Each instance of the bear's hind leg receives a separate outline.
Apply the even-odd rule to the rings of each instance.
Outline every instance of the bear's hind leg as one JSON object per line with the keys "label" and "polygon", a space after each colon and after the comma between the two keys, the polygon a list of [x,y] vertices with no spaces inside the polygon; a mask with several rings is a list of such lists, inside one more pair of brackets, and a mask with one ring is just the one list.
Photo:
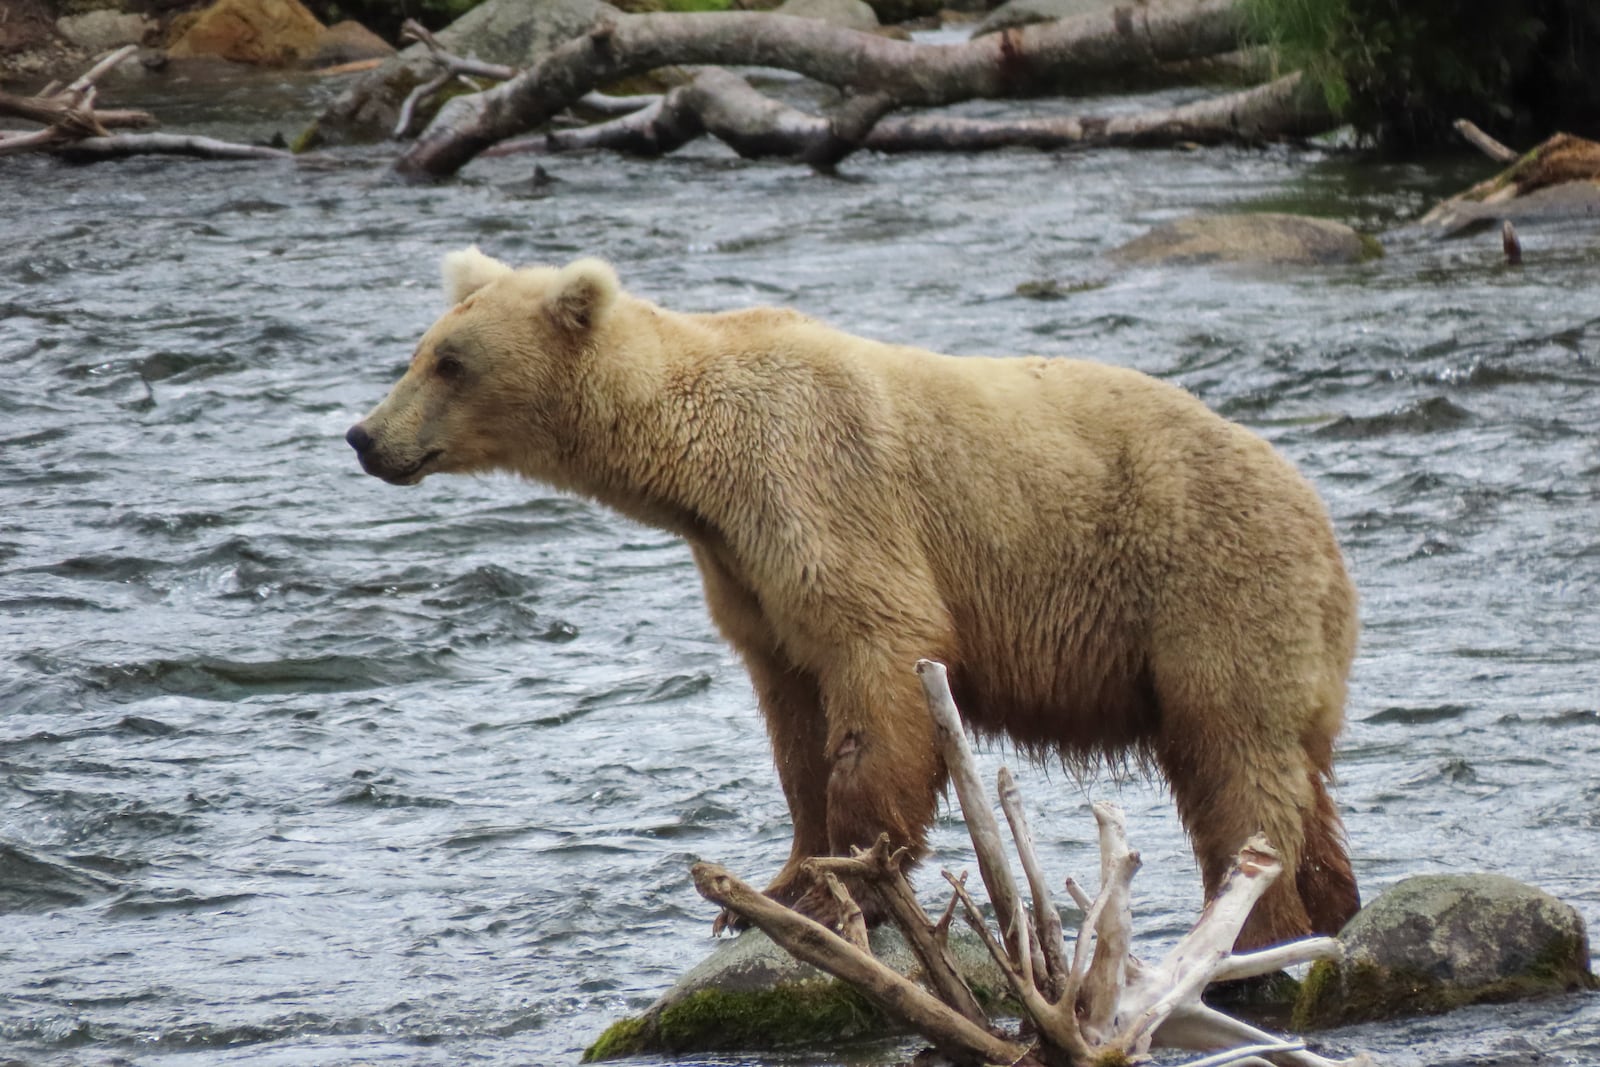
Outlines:
{"label": "bear's hind leg", "polygon": [[1298,891],[1308,915],[1313,934],[1336,936],[1360,908],[1359,894],[1348,853],[1344,829],[1322,775],[1313,776],[1314,808],[1306,815],[1303,849],[1295,875]]}
{"label": "bear's hind leg", "polygon": [[1293,741],[1280,751],[1262,744],[1263,738],[1215,737],[1173,739],[1164,735],[1156,750],[1201,867],[1206,901],[1220,890],[1241,848],[1255,833],[1263,833],[1283,860],[1284,872],[1258,901],[1235,943],[1241,952],[1311,935],[1313,927],[1296,881],[1305,851],[1306,826],[1315,811],[1320,775],[1308,765],[1305,751]]}

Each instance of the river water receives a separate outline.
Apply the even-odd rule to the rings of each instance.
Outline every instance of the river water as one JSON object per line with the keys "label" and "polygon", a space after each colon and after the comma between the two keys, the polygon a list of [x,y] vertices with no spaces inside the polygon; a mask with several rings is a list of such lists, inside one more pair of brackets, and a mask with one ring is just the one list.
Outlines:
{"label": "river water", "polygon": [[[1266,271],[1112,269],[1102,254],[1158,222],[1200,210],[1289,208],[1389,231],[1486,170],[1474,161],[1381,165],[1315,149],[853,159],[837,180],[788,165],[744,163],[708,144],[655,163],[598,156],[484,161],[436,189],[389,182],[378,151],[323,167],[140,160],[82,168],[24,157],[0,167],[0,1064],[561,1064],[708,951],[712,910],[689,886],[689,863],[714,858],[759,881],[784,857],[789,828],[748,681],[709,625],[688,551],[672,538],[510,478],[439,478],[402,490],[362,475],[340,436],[398,375],[417,337],[440,311],[438,256],[470,242],[518,263],[607,255],[633,290],[685,311],[787,303],[859,333],[953,351],[1071,354],[1135,367],[1180,383],[1290,454],[1326,495],[1363,597],[1364,630],[1338,772],[1355,865],[1367,898],[1410,873],[1491,870],[1542,885],[1600,922],[1600,615],[1600,232],[1526,229],[1526,266],[1502,267],[1496,234],[1443,243],[1391,236],[1388,258],[1360,266]],[[1031,769],[1020,776],[1050,869],[1093,879],[1091,800],[1121,802],[1145,859],[1134,906],[1150,954],[1172,941],[1198,911],[1198,874],[1160,786]],[[1600,1002],[1580,996],[1320,1035],[1335,1052],[1365,1049],[1395,1064],[1600,1063]],[[155,102],[173,127],[238,136],[293,130],[323,89],[165,87]],[[947,818],[935,835],[939,863],[967,864],[960,828]],[[1020,283],[1058,280],[1060,299],[1019,297]]]}

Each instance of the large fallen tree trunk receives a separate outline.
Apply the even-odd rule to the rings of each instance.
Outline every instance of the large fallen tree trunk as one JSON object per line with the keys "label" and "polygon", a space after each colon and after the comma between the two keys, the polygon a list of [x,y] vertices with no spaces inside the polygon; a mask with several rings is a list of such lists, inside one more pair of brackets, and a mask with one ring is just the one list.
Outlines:
{"label": "large fallen tree trunk", "polygon": [[[978,119],[944,116],[891,116],[879,120],[861,140],[861,148],[888,153],[946,151],[985,151],[1008,147],[1050,149],[1265,142],[1286,137],[1310,136],[1327,129],[1333,120],[1301,91],[1301,77],[1297,72],[1262,86],[1177,107],[1105,117],[1077,115],[1007,119]],[[830,121],[769,98],[732,71],[711,67],[641,109],[610,121],[505,142],[485,152],[489,155],[607,149],[646,157],[668,153],[703,135],[715,136],[746,158],[777,157],[808,161],[819,158],[831,143]]]}
{"label": "large fallen tree trunk", "polygon": [[1183,5],[1122,8],[1014,29],[953,45],[918,44],[780,14],[747,12],[627,15],[606,22],[552,52],[526,72],[488,91],[456,98],[445,105],[422,136],[395,164],[400,173],[415,177],[448,176],[495,143],[539,127],[593,89],[618,79],[672,65],[733,65],[783,68],[849,92],[845,106],[828,119],[827,136],[807,154],[815,164],[826,167],[860,146],[881,117],[900,108],[941,106],[973,98],[1034,96],[1119,69],[1148,66],[1230,51],[1238,46],[1242,20],[1232,0],[1193,0]]}
{"label": "large fallen tree trunk", "polygon": [[[1001,771],[999,793],[1033,900],[1026,907],[1001,849],[998,824],[979,781],[942,665],[923,660],[917,666],[1001,932],[991,932],[961,878],[944,872],[967,919],[985,942],[1020,1004],[1028,1036],[1003,1033],[989,1023],[948,960],[944,934],[950,914],[936,924],[919,909],[903,872],[906,850],[891,851],[886,836],[871,851],[811,861],[807,868],[842,901],[842,916],[860,915],[843,881],[879,895],[917,953],[931,993],[866,953],[860,934],[848,939],[764,896],[719,866],[701,863],[692,870],[698,891],[764,931],[791,954],[846,981],[890,1015],[924,1035],[940,1053],[959,1065],[1009,1064],[1015,1067],[1084,1067],[1145,1062],[1153,1045],[1213,1052],[1190,1067],[1248,1064],[1282,1067],[1339,1067],[1295,1040],[1279,1038],[1201,1003],[1201,992],[1211,982],[1268,974],[1284,967],[1342,955],[1336,939],[1315,938],[1241,955],[1231,953],[1235,938],[1256,901],[1281,872],[1281,861],[1260,836],[1245,844],[1225,885],[1206,906],[1195,926],[1157,965],[1146,964],[1132,954],[1131,881],[1141,862],[1127,844],[1121,813],[1105,803],[1093,808],[1100,830],[1101,886],[1092,900],[1069,879],[1066,887],[1086,916],[1069,952],[1009,773]],[[1348,1067],[1372,1062],[1360,1056],[1341,1062]]]}

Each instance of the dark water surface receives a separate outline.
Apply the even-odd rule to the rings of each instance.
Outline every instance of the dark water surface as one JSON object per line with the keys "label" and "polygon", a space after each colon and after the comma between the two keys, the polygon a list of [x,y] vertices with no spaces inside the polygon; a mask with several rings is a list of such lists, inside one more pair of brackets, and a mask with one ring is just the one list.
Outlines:
{"label": "dark water surface", "polygon": [[[1411,873],[1489,869],[1541,884],[1600,922],[1600,616],[1600,232],[1529,229],[1525,268],[1502,268],[1496,238],[1392,242],[1388,259],[1357,267],[1240,272],[1112,270],[1100,256],[1153,223],[1201,209],[1259,206],[1320,212],[1370,229],[1394,225],[1482,172],[1475,164],[1366,166],[1310,151],[859,158],[835,181],[786,165],[744,164],[708,146],[653,164],[600,156],[544,161],[554,183],[533,183],[528,158],[481,163],[440,189],[390,184],[376,163],[330,168],[144,161],[77,169],[38,159],[0,159],[0,1063],[37,1064],[564,1064],[616,1016],[641,1007],[706,950],[712,909],[692,892],[686,869],[703,857],[763,880],[786,854],[787,821],[748,682],[709,625],[687,550],[672,538],[509,478],[435,478],[406,491],[361,475],[340,435],[381,396],[440,307],[438,256],[470,241],[515,262],[607,255],[633,290],[685,311],[787,303],[859,333],[954,351],[1067,353],[1136,367],[1181,383],[1291,454],[1327,496],[1365,603],[1338,793],[1366,896]],[[1176,937],[1198,910],[1198,874],[1160,788],[1030,771],[1022,780],[1051,870],[1093,876],[1091,800],[1118,799],[1146,861],[1134,904],[1151,953]],[[1395,1064],[1600,1063],[1600,1001],[1578,997],[1326,1035],[1334,1050],[1366,1049]],[[1017,297],[1018,284],[1043,279],[1096,284],[1051,302]],[[941,861],[966,863],[960,830],[946,822],[935,837]],[[171,105],[203,129],[205,92]]]}

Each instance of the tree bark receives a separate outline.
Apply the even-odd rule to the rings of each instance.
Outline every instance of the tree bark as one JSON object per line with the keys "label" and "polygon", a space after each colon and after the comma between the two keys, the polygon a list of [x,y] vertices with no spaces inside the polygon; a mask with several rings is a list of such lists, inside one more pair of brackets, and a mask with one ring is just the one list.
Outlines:
{"label": "tree bark", "polygon": [[420,178],[449,176],[494,143],[540,126],[590,90],[617,79],[668,65],[746,65],[779,67],[846,90],[867,101],[830,123],[832,137],[817,155],[825,161],[843,157],[860,143],[882,115],[897,108],[941,106],[972,98],[1036,96],[1106,72],[1229,51],[1237,46],[1242,21],[1232,0],[1196,0],[1183,6],[1123,8],[1014,29],[955,45],[916,44],[779,14],[745,12],[624,15],[555,50],[527,71],[494,89],[449,101],[420,138],[395,164],[401,174]]}

